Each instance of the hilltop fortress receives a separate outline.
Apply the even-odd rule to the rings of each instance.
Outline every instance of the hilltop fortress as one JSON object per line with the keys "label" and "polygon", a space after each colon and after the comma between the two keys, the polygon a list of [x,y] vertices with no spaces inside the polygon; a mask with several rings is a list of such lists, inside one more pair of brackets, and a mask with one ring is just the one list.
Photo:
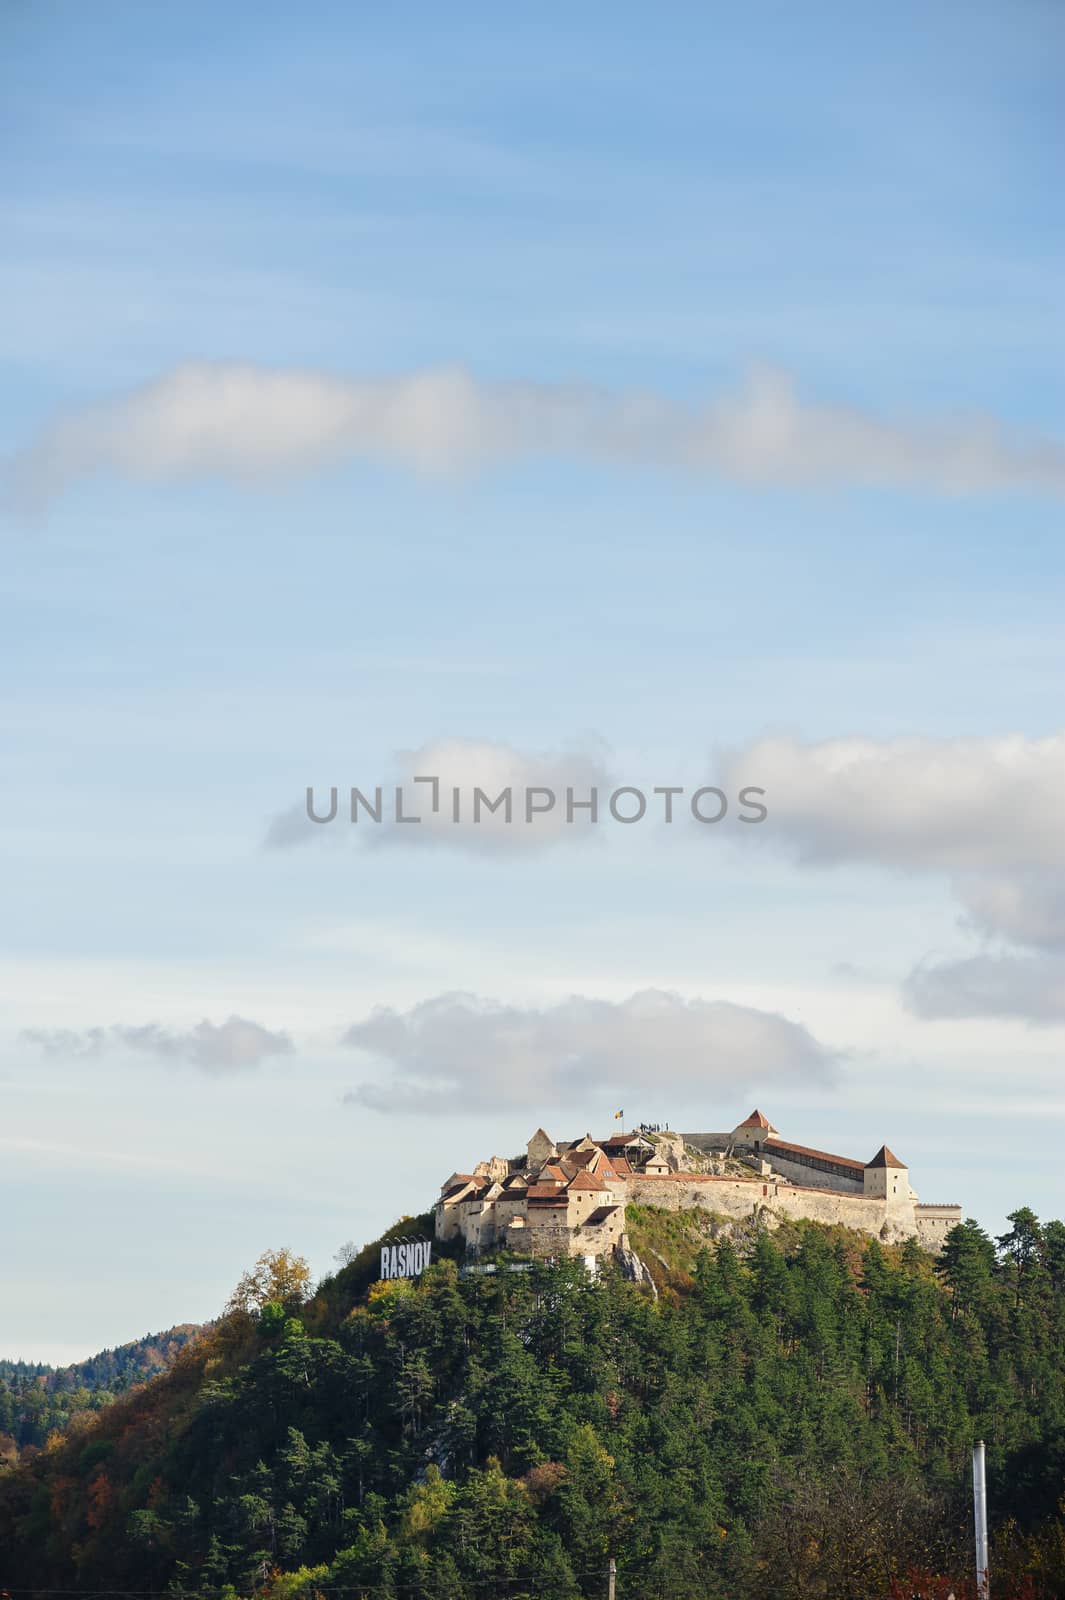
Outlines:
{"label": "hilltop fortress", "polygon": [[468,1173],[454,1173],[445,1181],[434,1213],[437,1239],[462,1239],[470,1255],[501,1248],[538,1257],[568,1255],[592,1258],[627,1249],[626,1208],[630,1202],[675,1210],[700,1208],[734,1221],[759,1215],[771,1228],[786,1218],[838,1223],[887,1242],[915,1238],[927,1249],[938,1252],[948,1231],[963,1219],[960,1205],[921,1203],[910,1185],[908,1169],[885,1144],[866,1162],[791,1143],[757,1109],[729,1134],[649,1134],[643,1129],[597,1141],[589,1135],[569,1143],[556,1143],[541,1127],[528,1142],[525,1155],[509,1160],[494,1156]]}

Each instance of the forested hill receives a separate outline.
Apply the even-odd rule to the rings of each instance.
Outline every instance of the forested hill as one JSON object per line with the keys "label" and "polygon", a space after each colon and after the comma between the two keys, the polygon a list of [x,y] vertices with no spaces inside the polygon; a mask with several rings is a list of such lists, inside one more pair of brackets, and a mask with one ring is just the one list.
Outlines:
{"label": "forested hill", "polygon": [[53,1433],[60,1432],[111,1403],[118,1394],[166,1370],[180,1350],[202,1330],[199,1324],[182,1324],[156,1334],[151,1334],[63,1368],[20,1361],[0,1360],[0,1461],[11,1463],[29,1451],[42,1448]]}
{"label": "forested hill", "polygon": [[[1065,1228],[1019,1211],[998,1247],[971,1221],[956,1229],[938,1266],[913,1243],[899,1250],[813,1224],[699,1245],[663,1220],[658,1297],[608,1269],[594,1282],[577,1262],[462,1278],[454,1261],[440,1258],[417,1282],[374,1283],[376,1253],[367,1251],[304,1301],[288,1257],[265,1259],[220,1323],[180,1353],[168,1373],[104,1410],[90,1428],[0,1476],[0,1587],[311,1596],[318,1591],[377,1600],[573,1600],[604,1595],[607,1558],[617,1559],[617,1600],[801,1600],[946,1594],[931,1575],[951,1571],[958,1600],[970,1595],[969,1451],[975,1437],[987,1440],[997,1598],[1065,1595],[1065,1526],[1059,1509],[1065,1453]],[[927,1574],[891,1587],[904,1567]],[[398,1229],[409,1237],[429,1222],[406,1220]]]}

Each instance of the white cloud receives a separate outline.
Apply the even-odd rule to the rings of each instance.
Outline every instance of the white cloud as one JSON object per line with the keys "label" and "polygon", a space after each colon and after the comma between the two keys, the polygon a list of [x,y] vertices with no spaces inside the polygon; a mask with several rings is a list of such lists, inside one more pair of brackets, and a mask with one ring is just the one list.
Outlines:
{"label": "white cloud", "polygon": [[37,1046],[49,1056],[81,1060],[93,1059],[101,1055],[106,1047],[111,1031],[101,1026],[80,1030],[66,1028],[56,1029],[31,1028],[22,1030],[21,1039]]}
{"label": "white cloud", "polygon": [[[607,768],[605,748],[592,742],[553,752],[521,751],[505,743],[456,737],[431,740],[412,750],[399,751],[388,774],[358,773],[337,784],[337,816],[328,824],[310,822],[305,804],[294,806],[272,819],[263,844],[270,849],[282,849],[317,840],[333,842],[348,835],[371,847],[448,846],[480,854],[529,853],[563,842],[586,840],[595,830],[581,804],[597,788],[602,817],[615,785]],[[360,803],[357,823],[350,822],[352,784],[377,808],[376,790],[380,788],[381,822],[372,821]],[[544,788],[555,798],[549,810],[538,810],[526,821],[526,791]],[[313,801],[318,815],[329,815],[331,785],[316,788]],[[395,822],[395,787],[402,786],[404,815],[421,817],[420,822]],[[504,805],[488,809],[508,789],[511,795],[509,823]],[[567,821],[567,791],[573,789],[573,822]],[[547,796],[535,796],[533,806],[547,806]],[[475,789],[487,798],[478,802],[475,821]],[[454,791],[459,794],[456,822]]]}
{"label": "white cloud", "polygon": [[1065,734],[1033,739],[1021,737],[874,740],[850,737],[806,744],[782,735],[755,741],[729,759],[728,767],[755,772],[767,790],[770,816],[766,837],[785,843],[807,867],[863,861],[893,869],[943,875],[962,906],[962,926],[993,946],[961,959],[927,960],[915,968],[903,984],[903,999],[912,1013],[927,1019],[978,1017],[1022,1018],[1039,1024],[1065,1019],[1065,834],[1060,821],[1065,789]]}
{"label": "white cloud", "polygon": [[644,990],[618,1002],[574,996],[544,1007],[505,1005],[464,993],[443,994],[404,1011],[380,1008],[347,1030],[343,1041],[389,1068],[389,1078],[362,1083],[347,1095],[347,1101],[376,1110],[462,1114],[475,1104],[535,1108],[555,1100],[571,1100],[591,1083],[609,1100],[652,1084],[660,1092],[725,1089],[732,1093],[758,1082],[825,1084],[834,1078],[836,1057],[800,1025],[780,1015],[722,1001],[688,1000],[663,990]]}
{"label": "white cloud", "polygon": [[971,925],[981,932],[1002,937],[1015,944],[1046,949],[1065,948],[1065,869],[1044,869],[1033,867],[1006,872],[967,876],[955,880],[954,889],[966,908]]}
{"label": "white cloud", "polygon": [[1060,820],[1065,781],[1065,733],[1044,737],[902,738],[884,741],[849,736],[810,744],[782,735],[753,741],[726,759],[727,782],[735,775],[766,788],[769,817],[763,836],[785,842],[809,865],[861,860],[899,868],[957,873],[1065,864],[1065,833]]}
{"label": "white cloud", "polygon": [[[261,845],[267,850],[285,850],[313,842],[335,844],[339,843],[342,837],[340,821],[327,827],[318,826],[309,820],[305,804],[291,806],[276,814],[270,820]],[[322,791],[317,792],[315,801],[316,809]],[[345,814],[341,809],[337,816],[342,819]],[[328,810],[328,794],[323,802]]]}
{"label": "white cloud", "polygon": [[912,1013],[927,1018],[998,1017],[1023,1019],[1035,1024],[1065,1023],[1065,872],[1059,869],[1022,868],[1007,872],[969,876],[955,881],[954,888],[966,909],[965,923],[993,946],[968,959],[928,961],[912,971],[904,986],[904,999]]}
{"label": "white cloud", "polygon": [[957,961],[947,961],[919,966],[909,975],[904,986],[904,999],[914,1015],[929,1019],[982,1018],[1019,1018],[1035,1024],[1065,1023],[1065,962],[1050,955],[982,954]]}
{"label": "white cloud", "polygon": [[653,392],[611,392],[592,385],[479,380],[458,365],[388,377],[348,377],[317,371],[220,362],[185,364],[111,401],[70,414],[44,430],[9,466],[9,486],[26,504],[42,503],[98,470],[161,480],[208,474],[244,479],[307,472],[329,462],[359,459],[396,463],[420,471],[462,471],[495,461],[535,456],[643,463],[752,482],[845,483],[925,487],[952,494],[1024,489],[1061,494],[1065,489],[1065,447],[1061,442],[1016,435],[994,417],[900,420],[802,398],[789,377],[773,371],[754,371],[739,388],[690,407]]}
{"label": "white cloud", "polygon": [[205,1019],[186,1031],[168,1029],[155,1022],[141,1025],[118,1024],[81,1030],[63,1029],[26,1029],[22,1036],[52,1056],[90,1060],[117,1046],[162,1059],[190,1064],[212,1074],[256,1066],[267,1056],[290,1053],[293,1045],[285,1033],[272,1031],[251,1020],[232,1015],[224,1023],[216,1024]]}

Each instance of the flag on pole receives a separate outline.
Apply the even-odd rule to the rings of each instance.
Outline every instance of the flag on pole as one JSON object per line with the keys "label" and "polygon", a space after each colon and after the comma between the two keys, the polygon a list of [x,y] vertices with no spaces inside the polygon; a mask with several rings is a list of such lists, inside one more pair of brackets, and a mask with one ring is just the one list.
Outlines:
{"label": "flag on pole", "polygon": [[615,1113],[614,1120],[622,1120],[624,1117],[624,1110],[620,1110]]}

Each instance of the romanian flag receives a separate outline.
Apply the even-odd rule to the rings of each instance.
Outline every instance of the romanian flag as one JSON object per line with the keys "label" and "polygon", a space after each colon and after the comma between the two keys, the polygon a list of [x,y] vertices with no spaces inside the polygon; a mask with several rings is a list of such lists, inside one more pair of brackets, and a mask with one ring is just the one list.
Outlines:
{"label": "romanian flag", "polygon": [[624,1117],[624,1110],[620,1110],[615,1113],[614,1120],[622,1120]]}

